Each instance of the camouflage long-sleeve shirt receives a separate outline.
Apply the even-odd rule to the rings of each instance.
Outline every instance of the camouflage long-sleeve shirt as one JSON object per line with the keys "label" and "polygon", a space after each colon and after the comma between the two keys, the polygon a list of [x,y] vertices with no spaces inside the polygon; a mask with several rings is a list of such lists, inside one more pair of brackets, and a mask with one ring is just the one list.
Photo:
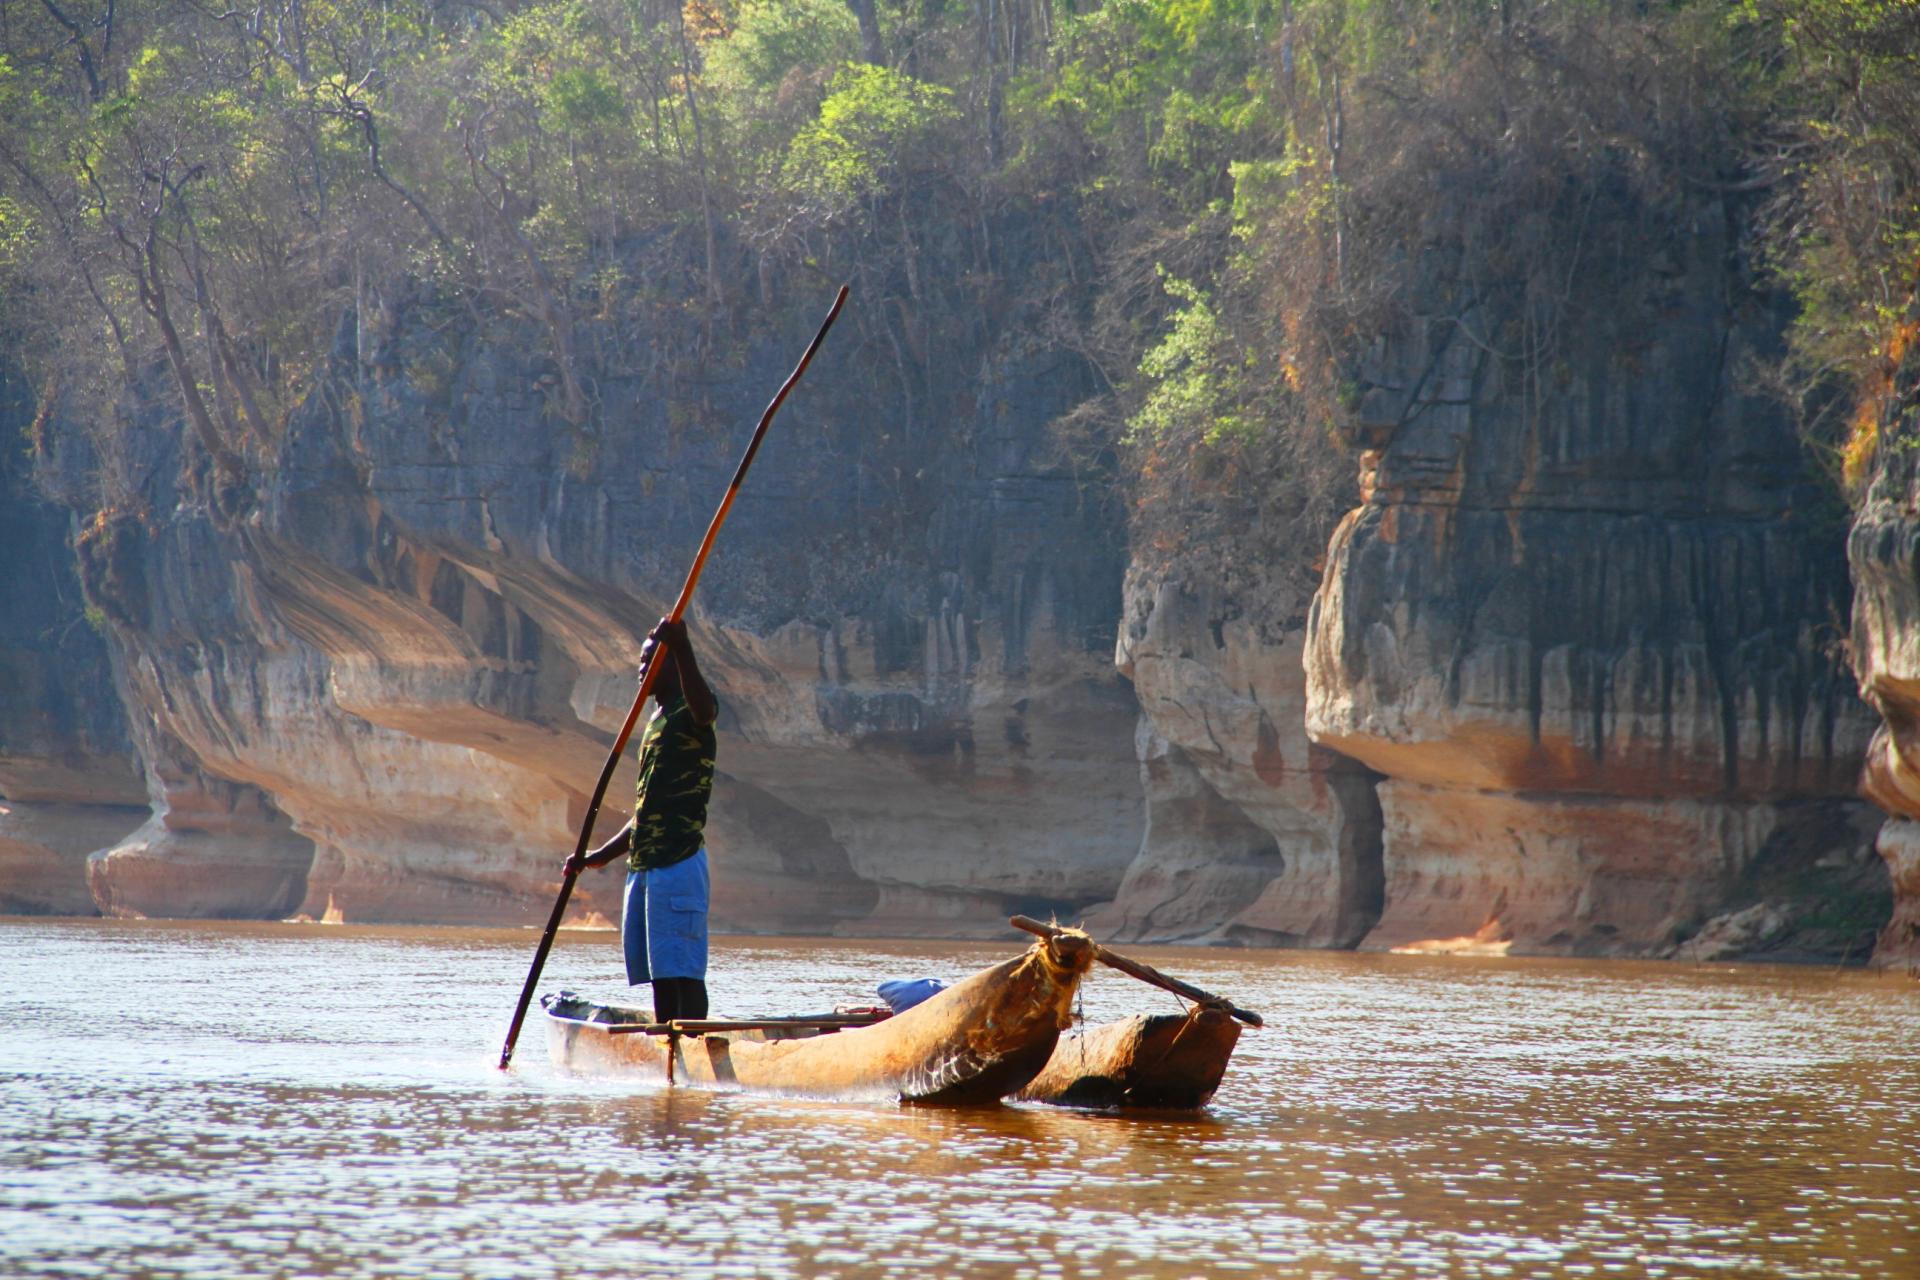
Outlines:
{"label": "camouflage long-sleeve shirt", "polygon": [[697,724],[683,696],[649,720],[641,740],[636,812],[628,860],[632,870],[653,870],[680,862],[699,852],[715,772],[716,738],[713,726]]}

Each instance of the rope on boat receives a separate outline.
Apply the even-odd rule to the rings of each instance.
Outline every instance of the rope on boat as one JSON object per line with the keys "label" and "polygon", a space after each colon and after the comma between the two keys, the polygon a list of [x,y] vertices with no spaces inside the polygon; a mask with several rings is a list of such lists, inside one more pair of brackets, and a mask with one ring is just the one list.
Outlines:
{"label": "rope on boat", "polygon": [[1182,1023],[1155,1063],[1156,1066],[1170,1058],[1187,1032],[1195,1026],[1202,1012],[1208,1008],[1221,1008],[1222,1006],[1196,1003],[1187,1009]]}

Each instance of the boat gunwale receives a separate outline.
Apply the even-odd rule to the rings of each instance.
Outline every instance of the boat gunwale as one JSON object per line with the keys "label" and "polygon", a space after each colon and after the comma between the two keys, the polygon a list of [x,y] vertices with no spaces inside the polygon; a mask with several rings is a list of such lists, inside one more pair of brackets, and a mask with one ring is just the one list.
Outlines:
{"label": "boat gunwale", "polygon": [[[824,1034],[879,1025],[890,1020],[886,1017],[840,1021],[800,1019],[685,1020],[695,1025],[683,1027],[678,1023],[607,1023],[555,1013],[550,1008],[543,1010],[550,1021],[589,1028],[607,1035],[644,1034],[657,1039],[698,1038],[710,1035],[724,1036],[756,1031],[792,1031],[815,1030]],[[612,1006],[583,1001],[594,1008],[608,1008]],[[766,1039],[807,1038],[792,1036],[773,1036]]]}

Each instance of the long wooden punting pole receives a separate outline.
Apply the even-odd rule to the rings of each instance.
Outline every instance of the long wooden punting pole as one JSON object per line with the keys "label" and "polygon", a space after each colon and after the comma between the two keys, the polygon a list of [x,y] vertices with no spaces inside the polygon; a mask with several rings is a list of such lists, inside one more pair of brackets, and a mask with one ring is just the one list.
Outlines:
{"label": "long wooden punting pole", "polygon": [[[669,618],[680,622],[718,535],[773,418],[814,357],[848,297],[849,289],[843,285],[810,345],[764,411],[702,541]],[[655,681],[665,645],[657,646],[641,676],[638,692],[606,760],[585,813],[575,851],[575,859],[584,856],[590,846],[594,825],[608,786]],[[559,894],[539,943],[505,1040],[499,1063],[501,1070],[508,1068],[519,1033],[579,872],[570,870],[565,872]]]}
{"label": "long wooden punting pole", "polygon": [[[1096,943],[1093,951],[1096,959],[1130,976],[1172,992],[1196,1003],[1218,1005],[1247,1025],[1261,1027],[1264,1023],[1260,1015],[1234,1006],[1231,1002],[1164,974],[1148,965],[1119,955]],[[1059,936],[1064,931],[1021,915],[1014,915],[1009,922],[1015,927],[1044,938]]]}

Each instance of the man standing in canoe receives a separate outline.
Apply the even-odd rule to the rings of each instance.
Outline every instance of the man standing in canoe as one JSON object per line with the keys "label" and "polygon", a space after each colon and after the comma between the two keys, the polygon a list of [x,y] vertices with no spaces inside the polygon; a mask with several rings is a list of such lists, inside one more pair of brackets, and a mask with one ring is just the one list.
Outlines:
{"label": "man standing in canoe", "polygon": [[623,906],[622,937],[629,984],[652,983],[655,1020],[703,1019],[709,1010],[705,980],[708,946],[709,869],[702,837],[715,770],[717,702],[697,666],[684,623],[663,619],[649,635],[642,653],[642,669],[664,645],[663,666],[653,685],[656,707],[642,734],[635,815],[623,830],[596,850],[569,858],[564,870],[573,875],[586,867],[603,867],[624,854],[629,866]]}

